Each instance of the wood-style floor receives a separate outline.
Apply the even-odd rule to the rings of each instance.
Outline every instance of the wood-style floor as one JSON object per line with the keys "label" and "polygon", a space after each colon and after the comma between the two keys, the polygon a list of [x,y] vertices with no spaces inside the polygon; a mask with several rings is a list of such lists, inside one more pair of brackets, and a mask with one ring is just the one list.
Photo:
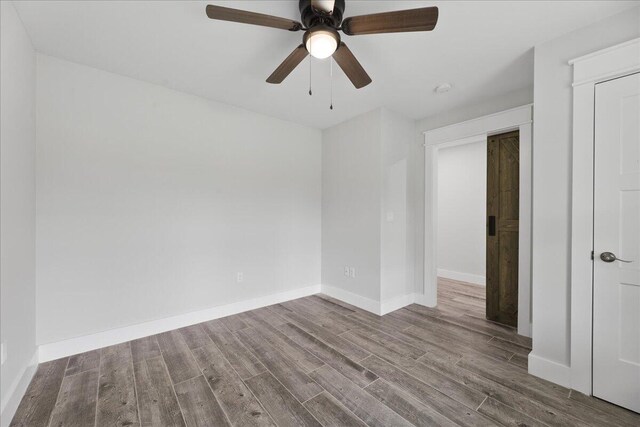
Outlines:
{"label": "wood-style floor", "polygon": [[639,415],[526,374],[530,339],[517,335],[512,329],[484,320],[484,288],[441,279],[438,309],[413,305],[380,317],[320,294],[41,364],[11,424],[17,426],[249,426],[335,426],[482,425],[640,426]]}

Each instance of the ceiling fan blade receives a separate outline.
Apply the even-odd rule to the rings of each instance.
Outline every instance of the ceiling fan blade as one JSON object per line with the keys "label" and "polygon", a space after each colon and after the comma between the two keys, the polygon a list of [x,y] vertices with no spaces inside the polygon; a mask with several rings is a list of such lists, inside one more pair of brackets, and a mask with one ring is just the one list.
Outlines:
{"label": "ceiling fan blade", "polygon": [[307,57],[309,53],[304,45],[300,44],[277,68],[266,80],[268,83],[277,84],[281,83],[297,66],[301,61]]}
{"label": "ceiling fan blade", "polygon": [[335,3],[335,0],[311,0],[311,6],[316,10],[321,11],[330,15],[333,11]]}
{"label": "ceiling fan blade", "polygon": [[297,31],[302,29],[302,24],[292,20],[264,14],[241,10],[212,5],[207,5],[206,10],[207,16],[212,19],[264,26],[292,31]]}
{"label": "ceiling fan blade", "polygon": [[435,28],[438,18],[438,7],[427,7],[423,8],[374,14],[351,17],[345,19],[342,24],[342,29],[345,34],[350,35],[359,35],[385,33],[400,32],[425,31],[430,31]]}
{"label": "ceiling fan blade", "polygon": [[333,57],[344,72],[357,89],[361,88],[372,82],[372,80],[350,50],[345,43],[341,42],[339,47],[333,55]]}

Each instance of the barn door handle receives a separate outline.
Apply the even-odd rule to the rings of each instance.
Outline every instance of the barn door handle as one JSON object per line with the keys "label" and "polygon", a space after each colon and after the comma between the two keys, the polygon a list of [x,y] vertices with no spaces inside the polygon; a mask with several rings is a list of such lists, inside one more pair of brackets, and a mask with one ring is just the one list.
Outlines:
{"label": "barn door handle", "polygon": [[489,216],[488,219],[488,232],[489,236],[495,236],[496,232],[496,217],[494,216]]}
{"label": "barn door handle", "polygon": [[620,259],[616,257],[616,255],[611,252],[604,252],[600,254],[600,259],[605,262],[610,263],[615,261],[619,261],[625,263],[631,263],[632,261]]}

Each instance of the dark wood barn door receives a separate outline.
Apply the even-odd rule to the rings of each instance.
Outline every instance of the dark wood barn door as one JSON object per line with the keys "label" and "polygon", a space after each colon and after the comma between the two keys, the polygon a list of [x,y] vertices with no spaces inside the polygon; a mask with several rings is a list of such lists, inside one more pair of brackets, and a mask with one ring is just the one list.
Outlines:
{"label": "dark wood barn door", "polygon": [[487,319],[516,327],[518,310],[518,256],[519,234],[519,133],[516,131],[488,137],[487,149],[487,219],[486,282],[486,313]]}

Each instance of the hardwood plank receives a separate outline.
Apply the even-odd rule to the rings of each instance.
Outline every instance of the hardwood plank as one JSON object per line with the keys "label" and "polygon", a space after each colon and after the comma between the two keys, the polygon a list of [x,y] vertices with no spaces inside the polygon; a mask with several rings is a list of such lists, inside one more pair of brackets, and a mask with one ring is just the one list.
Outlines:
{"label": "hardwood plank", "polygon": [[474,284],[466,282],[457,281],[440,277],[438,277],[438,287],[450,291],[461,293],[467,295],[471,295],[483,298],[486,298],[486,287],[481,285]]}
{"label": "hardwood plank", "polygon": [[400,426],[410,426],[410,423],[385,405],[381,405],[379,401],[340,374],[332,368],[327,365],[311,373],[311,376],[329,393],[337,400],[362,420],[368,425],[373,427]]}
{"label": "hardwood plank", "polygon": [[423,404],[409,394],[390,384],[383,380],[378,380],[364,389],[381,402],[396,412],[416,426],[425,426],[429,425],[442,426],[458,426],[454,422],[445,417],[430,407]]}
{"label": "hardwood plank", "polygon": [[282,330],[294,340],[325,363],[332,367],[359,386],[364,387],[379,377],[377,376],[359,364],[308,333],[294,324],[287,324],[282,326]]}
{"label": "hardwood plank", "polygon": [[260,404],[215,344],[212,344],[194,349],[193,353],[214,395],[227,415],[231,424],[241,426],[275,426],[269,415],[264,410]]}
{"label": "hardwood plank", "polygon": [[270,310],[266,307],[264,307],[251,311],[252,314],[276,328],[281,325],[288,322],[287,320]]}
{"label": "hardwood plank", "polygon": [[[346,338],[350,339],[355,336],[359,337],[361,340],[372,341],[400,355],[416,359],[425,354],[425,352],[387,334],[381,333],[377,333],[371,330],[354,329],[343,335]],[[369,348],[358,344],[358,345],[371,351]]]}
{"label": "hardwood plank", "polygon": [[140,413],[141,426],[183,426],[185,425],[166,366],[162,357],[159,356],[155,358],[144,359],[134,365],[134,374],[136,382],[136,386],[138,406]]}
{"label": "hardwood plank", "polygon": [[167,332],[163,333],[157,335],[158,344],[173,384],[176,384],[197,376],[201,373],[181,333],[177,330]]}
{"label": "hardwood plank", "polygon": [[346,309],[356,312],[361,312],[365,311],[357,307],[324,294],[320,293],[321,294],[315,294],[314,296],[322,299],[329,302],[340,306]]}
{"label": "hardwood plank", "polygon": [[238,373],[242,379],[246,379],[266,371],[266,369],[256,357],[218,320],[212,320],[203,324],[205,331]]}
{"label": "hardwood plank", "polygon": [[421,368],[421,365],[425,365],[450,378],[456,381],[493,398],[523,413],[541,421],[549,425],[558,425],[575,427],[585,425],[582,421],[572,417],[567,414],[528,398],[502,385],[455,365],[447,364],[425,358],[421,358],[418,365],[414,369],[414,373]]}
{"label": "hardwood plank", "polygon": [[466,341],[446,331],[435,328],[431,329],[416,327],[412,327],[405,331],[406,335],[449,350],[454,353],[461,356],[470,352],[478,353],[490,356],[501,361],[507,361],[514,353],[488,344],[486,341],[474,339]]}
{"label": "hardwood plank", "polygon": [[[294,305],[293,311],[301,315],[306,317],[311,321],[322,327],[332,330],[336,334],[347,331],[353,327],[353,323],[347,319],[342,313],[351,314],[355,312],[323,300],[324,299],[318,298],[307,297],[302,299],[304,304]],[[306,308],[310,305],[318,306],[318,312],[309,312]],[[335,309],[338,311],[331,311]],[[292,301],[294,304],[296,301]]]}
{"label": "hardwood plank", "polygon": [[189,349],[193,349],[201,347],[213,343],[209,337],[204,330],[200,324],[195,324],[197,325],[193,325],[181,328],[179,330],[183,338]]}
{"label": "hardwood plank", "polygon": [[52,426],[66,426],[70,425],[85,426],[91,426],[95,423],[96,409],[96,398],[98,387],[99,374],[97,367],[91,370],[86,370],[71,376],[66,376],[62,383],[57,402],[52,414],[50,424]]}
{"label": "hardwood plank", "polygon": [[524,426],[546,426],[543,423],[519,412],[500,402],[489,397],[480,405],[477,411],[499,422],[501,425],[519,427]]}
{"label": "hardwood plank", "polygon": [[[431,317],[439,317],[444,314],[448,314],[449,312],[440,309],[436,307],[427,307],[416,304],[412,304],[403,308],[405,308],[408,310],[413,311],[424,316]],[[440,301],[440,295],[439,298],[439,303]]]}
{"label": "hardwood plank", "polygon": [[300,367],[306,372],[313,370],[325,364],[311,353],[277,329],[251,313],[247,315],[253,323],[252,327],[269,339],[270,344],[278,349],[297,362]]}
{"label": "hardwood plank", "polygon": [[489,345],[491,345],[503,349],[510,352],[519,354],[524,356],[528,356],[531,351],[531,349],[525,346],[508,341],[498,337],[494,337],[489,341]]}
{"label": "hardwood plank", "polygon": [[186,423],[189,427],[204,426],[202,427],[217,426],[231,426],[227,418],[203,376],[199,376],[187,380],[175,385],[175,391]]}
{"label": "hardwood plank", "polygon": [[[395,364],[391,361],[385,361],[375,356],[371,356],[362,362],[364,366],[376,373],[381,372],[387,374],[387,382],[389,377],[398,378],[411,378],[424,384],[463,405],[470,409],[475,410],[482,402],[485,399],[486,395],[466,386],[462,385],[448,377],[417,362],[407,358],[395,358]],[[422,387],[413,382],[415,389]]]}
{"label": "hardwood plank", "polygon": [[15,426],[34,427],[47,426],[52,412],[56,403],[58,392],[61,386],[68,361],[68,358],[64,358],[40,364],[20,403],[12,421],[10,425]]}
{"label": "hardwood plank", "polygon": [[366,427],[366,424],[345,407],[332,396],[325,391],[312,399],[304,403],[304,407],[325,427],[341,427],[345,426]]}
{"label": "hardwood plank", "polygon": [[465,315],[456,317],[446,316],[441,316],[440,319],[467,329],[502,339],[530,349],[532,343],[531,338],[519,335],[515,329],[498,324],[488,320],[479,319]]}
{"label": "hardwood plank", "polygon": [[327,308],[331,312],[333,312],[344,315],[348,315],[354,313],[355,311],[347,307],[343,304],[337,304],[337,303],[321,297],[318,295],[314,295],[307,297],[313,300],[317,303],[322,305]]}
{"label": "hardwood plank", "polygon": [[[610,415],[624,423],[640,425],[640,414],[631,411],[626,409],[591,396],[588,396],[574,390],[571,390],[569,398],[578,402],[584,405],[590,406]],[[615,424],[615,421],[611,422]]]}
{"label": "hardwood plank", "polygon": [[[568,396],[569,390],[563,387],[530,375],[520,368],[507,364],[498,364],[489,359],[478,356],[466,356],[457,364],[463,368],[479,374],[503,385],[528,397],[558,410],[563,411],[589,425],[607,425],[612,423],[612,417],[591,406],[583,405],[576,401],[572,401]],[[623,421],[620,425],[632,425]]]}
{"label": "hardwood plank", "polygon": [[528,370],[528,357],[513,353],[515,354],[509,359],[509,363],[524,369],[524,370]]}
{"label": "hardwood plank", "polygon": [[290,313],[286,316],[289,318],[296,324],[310,334],[329,345],[346,356],[354,360],[360,360],[369,355],[369,353],[351,342],[341,337],[334,334],[329,330],[317,325],[296,313]]}
{"label": "hardwood plank", "polygon": [[250,348],[266,368],[301,402],[308,400],[323,391],[306,373],[295,360],[282,350],[272,345],[260,332],[253,328],[247,328],[237,333],[239,338],[248,348]]}
{"label": "hardwood plank", "polygon": [[379,329],[387,333],[393,333],[397,331],[403,331],[412,325],[408,322],[389,316],[377,316],[371,313],[365,312],[358,312],[350,315],[349,317],[353,318],[372,327]]}
{"label": "hardwood plank", "polygon": [[233,315],[218,319],[230,332],[235,332],[243,329],[249,327],[243,319],[245,313],[238,313],[240,314]]}
{"label": "hardwood plank", "polygon": [[100,349],[74,355],[69,357],[69,359],[66,370],[65,375],[66,376],[74,375],[85,371],[92,370],[99,368],[100,362]]}
{"label": "hardwood plank", "polygon": [[[429,357],[436,358],[442,360],[446,360],[452,363],[456,362],[462,357],[462,353],[453,351],[450,341],[443,342],[439,342],[436,340],[427,340],[421,337],[418,337],[410,333],[411,327],[405,331],[397,331],[392,333],[393,338],[402,342],[429,355]],[[380,335],[381,331],[371,326],[360,323],[359,325],[362,330],[366,332],[384,337],[386,335]]]}
{"label": "hardwood plank", "polygon": [[245,381],[247,385],[269,413],[278,426],[283,427],[314,426],[320,426],[320,423],[281,385],[268,371]]}
{"label": "hardwood plank", "polygon": [[495,425],[489,419],[476,412],[475,408],[481,403],[482,399],[472,408],[468,407],[390,364],[374,356],[372,356],[363,361],[363,365],[375,373],[384,380],[402,389],[420,401],[456,423],[463,426],[480,426]]}
{"label": "hardwood plank", "polygon": [[96,425],[140,426],[138,413],[130,343],[123,343],[101,349],[101,359],[96,420]]}
{"label": "hardwood plank", "polygon": [[287,301],[280,304],[284,307],[290,310],[298,313],[304,315],[321,316],[329,312],[324,306],[318,304],[314,304],[310,301],[303,298],[300,299]]}
{"label": "hardwood plank", "polygon": [[134,340],[130,342],[133,359],[134,364],[138,363],[146,359],[155,358],[162,355],[159,349],[156,336],[155,335]]}
{"label": "hardwood plank", "polygon": [[[416,325],[406,330],[405,333],[418,337],[437,344],[437,342],[432,340],[437,338],[439,342],[448,342],[448,348],[457,348],[459,353],[463,349],[480,352],[505,361],[511,357],[512,352],[489,344],[489,342],[493,337],[466,329],[447,322],[437,323],[437,319],[419,318],[418,315],[410,315],[414,320]],[[401,316],[406,316],[406,312],[400,310],[396,313]]]}

